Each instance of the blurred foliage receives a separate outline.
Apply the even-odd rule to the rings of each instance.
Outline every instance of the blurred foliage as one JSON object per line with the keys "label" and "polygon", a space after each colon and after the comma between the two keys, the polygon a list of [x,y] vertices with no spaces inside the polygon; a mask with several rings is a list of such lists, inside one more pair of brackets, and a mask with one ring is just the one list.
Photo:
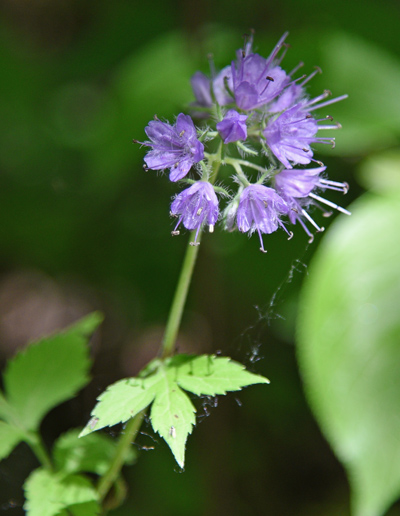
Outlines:
{"label": "blurred foliage", "polygon": [[299,356],[307,392],[317,418],[327,438],[348,472],[355,516],[381,516],[400,495],[400,453],[398,435],[400,431],[399,409],[400,381],[397,365],[400,358],[400,268],[400,249],[398,240],[392,238],[400,223],[400,204],[398,195],[365,195],[350,207],[353,216],[349,219],[337,221],[314,257],[301,299],[299,318]]}
{"label": "blurred foliage", "polygon": [[[351,183],[349,196],[333,199],[340,204],[352,201],[362,190],[352,176],[364,159],[399,144],[398,90],[400,41],[398,36],[399,2],[370,0],[360,3],[341,0],[322,5],[315,0],[270,2],[230,0],[195,2],[160,1],[142,2],[71,0],[33,2],[2,0],[0,24],[0,133],[0,334],[3,358],[25,341],[73,321],[93,308],[106,312],[106,323],[93,348],[95,367],[92,385],[80,398],[53,411],[42,426],[50,445],[63,430],[86,423],[96,395],[111,381],[136,373],[157,349],[185,247],[185,236],[170,238],[169,202],[176,189],[166,178],[142,169],[143,148],[131,144],[132,138],[144,139],[144,127],[154,115],[171,120],[192,99],[188,78],[198,69],[208,72],[207,53],[213,52],[217,67],[228,63],[242,43],[241,34],[254,27],[258,51],[267,55],[284,30],[290,30],[290,48],[283,64],[289,70],[302,60],[307,74],[318,64],[324,71],[309,84],[313,96],[328,88],[336,96],[348,92],[349,99],[330,108],[330,114],[343,125],[335,148],[322,156],[332,179]],[[141,435],[139,445],[157,450],[143,454],[129,473],[131,494],[126,507],[114,514],[163,515],[244,514],[347,515],[350,500],[345,476],[309,413],[303,394],[294,356],[293,333],[299,286],[319,239],[310,247],[299,229],[290,243],[283,234],[274,234],[266,241],[268,256],[259,253],[257,243],[243,235],[218,232],[204,239],[179,343],[180,351],[212,352],[222,350],[271,378],[271,387],[240,394],[241,408],[232,399],[221,400],[219,410],[214,412],[205,399],[197,405],[201,414],[213,413],[198,429],[187,450],[187,472],[178,475],[165,447],[153,436]],[[0,501],[4,508],[22,504],[21,484],[35,463],[22,444],[0,468],[3,486]]]}

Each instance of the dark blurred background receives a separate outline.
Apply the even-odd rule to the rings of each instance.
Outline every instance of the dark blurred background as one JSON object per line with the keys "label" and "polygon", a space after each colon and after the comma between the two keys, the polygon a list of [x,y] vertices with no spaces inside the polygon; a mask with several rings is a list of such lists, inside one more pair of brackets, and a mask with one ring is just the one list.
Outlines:
{"label": "dark blurred background", "polygon": [[[310,83],[309,90],[314,97],[327,87],[336,96],[349,92],[349,99],[321,114],[332,114],[343,126],[335,150],[317,149],[316,158],[325,161],[332,179],[351,183],[348,197],[329,196],[343,206],[363,192],[355,174],[364,157],[398,145],[400,130],[399,1],[322,2],[314,0],[249,1],[191,1],[154,0],[149,2],[89,0],[1,0],[0,32],[0,356],[2,363],[32,339],[66,325],[95,308],[105,312],[105,322],[93,342],[93,382],[78,398],[54,410],[43,422],[43,432],[49,446],[62,431],[86,424],[96,396],[112,381],[136,373],[157,352],[188,237],[170,238],[169,200],[178,188],[164,176],[142,170],[144,150],[132,144],[132,139],[144,139],[144,128],[154,115],[171,120],[192,100],[189,78],[197,70],[208,71],[207,54],[212,51],[217,67],[227,66],[243,43],[242,34],[254,28],[256,50],[266,56],[285,30],[289,30],[289,50],[282,66],[289,71],[301,60],[307,74],[318,64],[325,72]],[[298,227],[294,239],[288,242],[283,232],[264,238],[268,254],[259,253],[257,237],[217,232],[204,237],[178,345],[185,352],[222,352],[244,362],[251,369],[270,378],[271,386],[253,386],[235,396],[219,397],[217,410],[212,400],[195,400],[201,422],[188,441],[186,471],[180,473],[166,445],[146,427],[137,444],[142,451],[137,464],[126,471],[130,492],[125,506],[112,514],[195,516],[238,515],[348,515],[349,491],[344,472],[325,442],[307,406],[297,368],[294,341],[298,293],[321,236],[310,246]],[[22,481],[36,464],[29,450],[22,444],[0,466],[1,491],[0,508],[12,516],[22,514]],[[394,507],[389,514],[400,514],[400,506]]]}

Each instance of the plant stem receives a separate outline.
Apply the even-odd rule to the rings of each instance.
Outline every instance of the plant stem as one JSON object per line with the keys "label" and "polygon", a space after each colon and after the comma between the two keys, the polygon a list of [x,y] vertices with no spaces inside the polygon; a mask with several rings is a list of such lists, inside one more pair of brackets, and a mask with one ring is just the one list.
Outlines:
{"label": "plant stem", "polygon": [[[175,344],[189,288],[199,248],[199,245],[190,245],[190,242],[194,240],[196,232],[196,230],[191,232],[188,245],[180,275],[173,300],[170,311],[162,344],[162,358],[165,358],[173,354]],[[199,232],[197,242],[199,243],[203,232]]]}
{"label": "plant stem", "polygon": [[124,432],[119,440],[113,460],[110,465],[108,470],[100,480],[97,489],[100,501],[104,499],[113,484],[117,478],[121,469],[128,450],[132,442],[135,438],[139,430],[143,420],[145,412],[144,409],[131,419],[130,419],[126,425]]}
{"label": "plant stem", "polygon": [[[191,242],[195,240],[196,230],[191,232],[181,272],[171,307],[161,348],[161,358],[165,358],[173,354],[176,340],[194,268],[199,249],[199,245],[190,245]],[[118,443],[114,457],[107,472],[99,481],[97,488],[99,500],[103,500],[118,477],[128,450],[132,442],[135,438],[141,426],[145,413],[145,409],[128,421],[124,432]],[[216,154],[207,156],[212,169],[210,180],[213,185],[217,176],[219,168],[221,164],[221,155],[222,141]],[[200,243],[202,233],[200,230],[197,239],[197,243]]]}
{"label": "plant stem", "polygon": [[26,441],[38,459],[41,464],[46,468],[52,471],[53,467],[52,462],[43,442],[39,433],[35,432],[30,434],[26,437]]}

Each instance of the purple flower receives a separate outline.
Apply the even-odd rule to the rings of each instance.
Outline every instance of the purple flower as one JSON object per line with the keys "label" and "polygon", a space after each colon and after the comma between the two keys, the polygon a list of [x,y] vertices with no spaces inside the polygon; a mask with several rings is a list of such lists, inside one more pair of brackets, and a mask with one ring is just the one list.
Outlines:
{"label": "purple flower", "polygon": [[262,233],[270,234],[280,227],[287,231],[280,219],[280,215],[288,213],[289,209],[287,205],[280,195],[273,189],[259,184],[254,184],[245,188],[241,195],[239,205],[237,212],[237,223],[238,229],[242,232],[250,232],[250,234],[257,230],[260,240],[261,246],[260,251],[266,252],[263,245]]}
{"label": "purple flower", "polygon": [[[226,88],[225,82],[232,91],[233,87],[231,72],[231,67],[227,66],[218,73],[212,81],[213,93],[216,101],[221,107],[234,101]],[[206,75],[198,71],[192,76],[191,81],[192,88],[196,99],[195,106],[208,107],[212,107],[213,101],[211,91],[211,81]]]}
{"label": "purple flower", "polygon": [[144,158],[146,165],[149,169],[155,170],[170,169],[170,180],[175,182],[186,176],[193,164],[197,163],[204,158],[204,146],[197,138],[196,129],[190,116],[182,114],[178,115],[175,125],[171,126],[169,123],[165,123],[158,120],[151,121],[145,129],[145,131],[150,140],[142,143],[153,148]]}
{"label": "purple flower", "polygon": [[308,164],[312,160],[313,152],[310,147],[310,144],[322,140],[315,137],[318,130],[317,121],[308,113],[304,109],[304,104],[300,103],[287,110],[274,120],[270,121],[263,132],[267,143],[273,153],[284,166],[288,168],[292,168],[290,161],[296,164]]}
{"label": "purple flower", "polygon": [[203,223],[207,223],[212,233],[214,226],[217,221],[219,212],[218,205],[218,200],[213,187],[209,182],[199,181],[177,195],[171,206],[171,214],[180,216],[172,235],[179,235],[178,227],[182,222],[185,227],[190,230],[197,229],[195,240],[191,245],[197,245],[197,238],[201,227]]}
{"label": "purple flower", "polygon": [[191,84],[196,100],[195,105],[205,107],[212,107],[212,100],[210,88],[210,79],[206,75],[199,71],[191,77]]}
{"label": "purple flower", "polygon": [[247,130],[246,121],[248,117],[247,115],[240,115],[236,110],[230,109],[226,114],[223,120],[217,123],[216,127],[219,133],[223,139],[225,144],[236,141],[241,140],[246,140],[247,136]]}
{"label": "purple flower", "polygon": [[[290,221],[294,224],[298,221],[303,228],[310,239],[310,244],[313,240],[313,236],[308,229],[304,221],[309,222],[319,233],[325,229],[319,226],[312,218],[304,208],[304,206],[316,201],[335,209],[345,214],[350,215],[349,211],[328,200],[321,197],[313,192],[316,188],[323,189],[330,189],[340,191],[345,194],[348,190],[348,184],[332,181],[325,179],[320,176],[327,168],[323,166],[318,168],[298,170],[283,170],[275,176],[275,186],[277,191],[287,203],[290,208],[288,214]],[[329,212],[325,212],[325,216],[331,215]]]}
{"label": "purple flower", "polygon": [[220,106],[224,106],[233,102],[234,100],[225,86],[228,86],[229,90],[233,92],[233,82],[232,78],[231,67],[227,66],[221,70],[213,80],[213,89],[215,98],[217,102]]}
{"label": "purple flower", "polygon": [[251,53],[251,45],[247,45],[247,47],[243,54],[238,53],[238,63],[232,62],[232,70],[233,90],[235,97],[236,103],[241,109],[250,110],[258,108],[271,101],[278,96],[289,83],[290,78],[280,67],[276,65],[275,59],[282,46],[287,34],[284,34],[268,58],[266,59],[257,54]]}
{"label": "purple flower", "polygon": [[270,105],[268,109],[269,113],[278,113],[290,108],[301,99],[304,94],[303,86],[294,82],[284,89],[280,96]]}

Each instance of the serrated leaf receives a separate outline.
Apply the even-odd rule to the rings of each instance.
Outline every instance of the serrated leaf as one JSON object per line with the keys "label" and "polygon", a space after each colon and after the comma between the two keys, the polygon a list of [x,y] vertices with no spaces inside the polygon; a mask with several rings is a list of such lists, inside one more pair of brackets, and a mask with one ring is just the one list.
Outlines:
{"label": "serrated leaf", "polygon": [[6,458],[11,452],[24,438],[24,434],[17,428],[7,423],[0,421],[0,460]]}
{"label": "serrated leaf", "polygon": [[27,430],[36,430],[41,420],[46,413],[55,406],[71,397],[88,382],[88,372],[90,364],[87,342],[87,335],[92,332],[100,321],[100,316],[96,313],[83,319],[65,331],[42,339],[32,344],[10,361],[4,374],[4,383],[6,396],[16,415],[21,426]]}
{"label": "serrated leaf", "polygon": [[196,410],[189,398],[179,387],[174,380],[170,371],[162,370],[162,380],[158,385],[158,391],[151,409],[151,423],[154,431],[159,433],[162,438],[166,441],[180,467],[184,467],[186,440],[192,429],[195,424],[195,414]]}
{"label": "serrated leaf", "polygon": [[99,400],[92,413],[92,418],[82,432],[81,437],[101,428],[125,422],[152,403],[151,414],[152,427],[166,440],[179,465],[183,468],[186,441],[195,423],[195,409],[189,398],[181,389],[185,389],[198,395],[214,395],[239,390],[245,386],[260,383],[269,383],[268,379],[245,370],[244,366],[226,357],[218,357],[211,355],[198,356],[179,354],[163,362],[157,358],[136,378],[122,380],[110,386],[98,399]]}
{"label": "serrated leaf", "polygon": [[123,423],[133,417],[148,406],[154,399],[156,393],[155,384],[160,380],[157,373],[147,378],[133,378],[121,380],[109,386],[100,396],[96,405],[91,414],[92,418],[80,434],[81,437],[107,426],[113,426],[119,423]]}
{"label": "serrated leaf", "polygon": [[[57,470],[61,470],[65,473],[91,472],[101,476],[108,470],[111,461],[114,457],[116,448],[116,442],[107,436],[102,434],[92,434],[83,439],[79,439],[79,430],[73,429],[61,436],[54,445],[53,454],[54,462]],[[126,462],[131,463],[135,457],[135,452],[131,449],[127,455]]]}
{"label": "serrated leaf", "polygon": [[97,493],[89,480],[82,476],[78,475],[73,475],[63,476],[41,468],[34,471],[29,477],[24,485],[26,500],[24,507],[28,516],[56,516],[64,510],[76,505],[92,502],[91,506],[93,507],[93,502],[97,502]]}
{"label": "serrated leaf", "polygon": [[[240,391],[242,387],[254,384],[269,383],[268,379],[247,371],[243,365],[234,361],[227,357],[217,357],[213,355],[191,356],[189,355],[179,355],[170,360],[168,367],[175,370],[175,380],[182,388],[191,392],[197,395],[224,395],[229,391]],[[181,359],[184,356],[185,360]]]}
{"label": "serrated leaf", "polygon": [[400,202],[398,197],[364,196],[351,207],[352,217],[339,219],[327,234],[311,265],[299,305],[301,309],[298,321],[298,345],[300,364],[309,401],[316,417],[335,452],[347,470],[351,487],[354,516],[381,516],[400,495],[400,448],[399,444],[400,426],[400,377],[398,367],[400,360],[400,322],[399,311],[400,289],[400,241],[396,237],[400,223]]}

